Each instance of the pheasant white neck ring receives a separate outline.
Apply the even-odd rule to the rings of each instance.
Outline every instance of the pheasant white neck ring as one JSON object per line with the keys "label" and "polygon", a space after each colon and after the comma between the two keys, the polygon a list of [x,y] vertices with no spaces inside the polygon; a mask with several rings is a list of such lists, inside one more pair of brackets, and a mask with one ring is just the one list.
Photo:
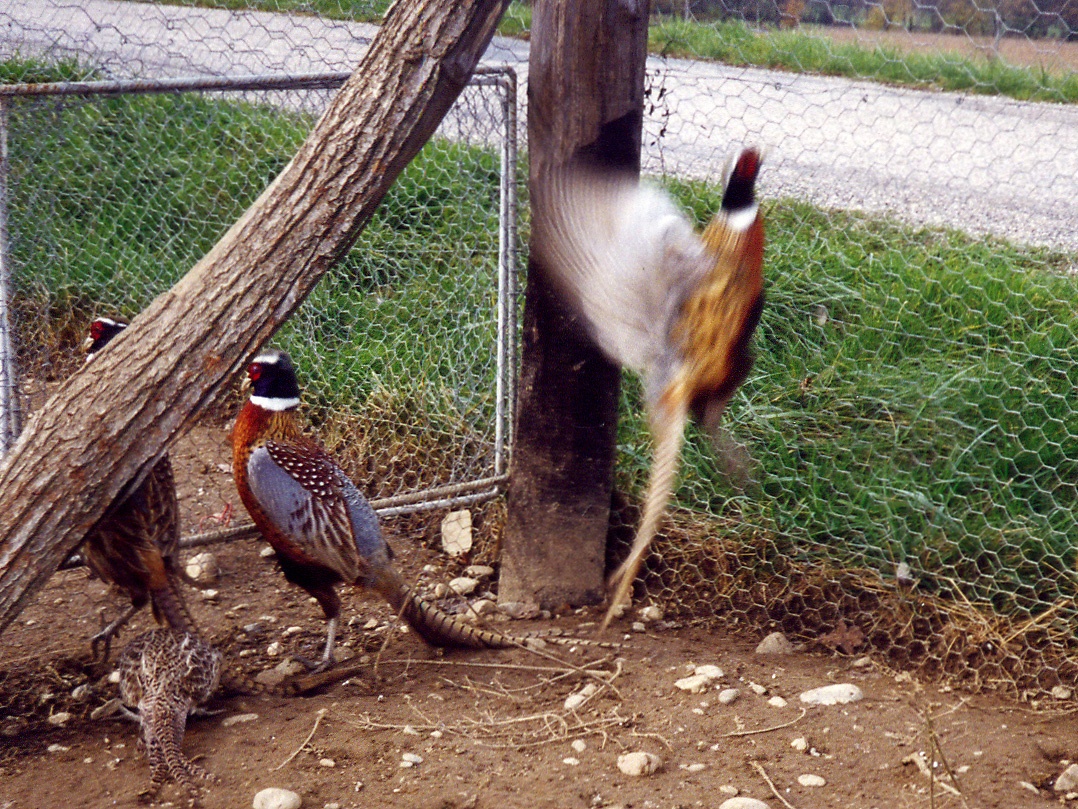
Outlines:
{"label": "pheasant white neck ring", "polygon": [[298,407],[301,400],[297,397],[272,397],[253,395],[249,398],[251,403],[263,409],[275,412],[280,412]]}
{"label": "pheasant white neck ring", "polygon": [[746,207],[730,212],[727,216],[726,223],[728,228],[736,232],[744,232],[756,221],[759,209],[758,204],[754,203]]}

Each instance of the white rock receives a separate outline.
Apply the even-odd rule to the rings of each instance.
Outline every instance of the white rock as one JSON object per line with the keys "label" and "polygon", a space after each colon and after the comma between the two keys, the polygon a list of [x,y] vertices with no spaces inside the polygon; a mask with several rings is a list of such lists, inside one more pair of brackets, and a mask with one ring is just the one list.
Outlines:
{"label": "white rock", "polygon": [[206,589],[200,591],[200,594],[203,599],[207,601],[212,601],[216,600],[219,596],[219,591],[215,589]]}
{"label": "white rock", "polygon": [[872,658],[869,656],[863,656],[853,660],[850,667],[857,668],[868,668],[872,666]]}
{"label": "white rock", "polygon": [[442,599],[449,595],[450,589],[446,584],[440,582],[435,585],[433,592],[433,597],[436,599]]}
{"label": "white rock", "polygon": [[770,809],[766,803],[757,799],[743,796],[739,796],[728,799],[719,805],[718,809]]}
{"label": "white rock", "polygon": [[650,605],[642,608],[639,612],[641,620],[647,623],[660,621],[664,618],[664,613],[662,609],[655,605]]}
{"label": "white rock", "polygon": [[296,793],[286,789],[276,788],[266,788],[256,794],[253,801],[253,809],[299,809],[302,805],[302,798]]}
{"label": "white rock", "polygon": [[268,545],[264,547],[259,551],[260,557],[265,558],[273,557],[275,554],[273,547]]}
{"label": "white rock", "polygon": [[782,632],[772,632],[765,637],[758,645],[755,651],[757,654],[766,655],[786,655],[790,654],[794,651],[794,647]]}
{"label": "white rock", "polygon": [[754,693],[759,696],[764,696],[767,692],[767,688],[760,684],[750,681],[748,684],[749,689]]}
{"label": "white rock", "polygon": [[120,681],[120,672],[117,670],[113,670],[108,677],[108,682],[111,684],[118,684]]}
{"label": "white rock", "polygon": [[78,701],[82,701],[89,697],[92,693],[92,685],[85,683],[78,686],[72,690],[71,695],[72,698]]}
{"label": "white rock", "polygon": [[809,743],[805,737],[797,737],[791,741],[790,746],[797,751],[804,753],[809,749]]}
{"label": "white rock", "polygon": [[478,616],[482,616],[495,613],[497,610],[497,604],[491,599],[482,598],[477,600],[470,605],[470,611]]}
{"label": "white rock", "polygon": [[319,760],[319,765],[325,768],[335,768],[336,764],[335,760],[328,758],[323,758]]}
{"label": "white rock", "polygon": [[594,683],[587,683],[579,692],[572,694],[566,698],[564,705],[564,709],[568,711],[574,710],[582,705],[591,696],[597,692],[598,686]]}
{"label": "white rock", "polygon": [[243,714],[238,714],[227,717],[221,721],[222,727],[229,727],[236,724],[245,723],[256,721],[259,717],[259,715],[255,713],[247,713]]}
{"label": "white rock", "polygon": [[783,698],[779,696],[773,696],[768,700],[768,704],[776,708],[783,708],[787,706],[787,701]]}
{"label": "white rock", "polygon": [[297,625],[294,625],[289,627],[282,631],[282,637],[286,638],[291,636],[302,632],[303,628]]}
{"label": "white rock", "polygon": [[739,789],[732,785],[721,785],[719,788],[719,792],[726,795],[735,796],[739,793]]}
{"label": "white rock", "polygon": [[49,723],[55,726],[61,726],[67,723],[72,718],[72,714],[68,712],[58,712],[49,716],[47,720]]}
{"label": "white rock", "polygon": [[1051,690],[1051,694],[1055,699],[1062,700],[1070,700],[1074,692],[1070,688],[1060,685],[1056,685]]}
{"label": "white rock", "polygon": [[574,751],[578,753],[583,753],[587,749],[587,745],[585,741],[581,739],[577,739],[572,742],[571,746]]}
{"label": "white rock", "polygon": [[706,765],[702,763],[695,763],[687,765],[681,765],[681,768],[690,773],[700,772],[706,769]]}
{"label": "white rock", "polygon": [[713,679],[705,675],[694,675],[675,680],[675,685],[678,689],[695,693],[701,693],[707,690]]}
{"label": "white rock", "polygon": [[417,754],[411,753],[403,753],[402,756],[402,762],[406,762],[412,765],[417,765],[423,763],[423,758]]}
{"label": "white rock", "polygon": [[477,579],[471,577],[463,576],[452,579],[447,585],[456,595],[466,596],[475,591],[479,583]]}
{"label": "white rock", "polygon": [[276,641],[270,643],[266,650],[267,656],[273,657],[280,656],[282,648],[280,642]]}
{"label": "white rock", "polygon": [[861,700],[863,696],[862,690],[855,685],[847,683],[840,683],[821,687],[802,692],[799,697],[800,701],[807,704],[822,705],[828,705],[845,704]]}
{"label": "white rock", "polygon": [[826,781],[823,777],[813,774],[803,774],[797,777],[798,783],[806,787],[822,787],[826,785]]}
{"label": "white rock", "polygon": [[734,702],[740,697],[741,693],[739,689],[733,688],[727,688],[719,692],[718,696],[718,700],[721,704],[726,705],[732,704]]}
{"label": "white rock", "polygon": [[571,766],[577,766],[581,763],[580,760],[574,757],[567,757],[562,760],[562,763]]}
{"label": "white rock", "polygon": [[715,665],[707,664],[694,667],[694,674],[707,676],[713,679],[720,679],[724,677],[724,673],[722,669]]}
{"label": "white rock", "polygon": [[466,576],[478,579],[484,579],[492,577],[495,571],[493,567],[482,565],[470,565],[463,570],[463,575]]}
{"label": "white rock", "polygon": [[647,626],[644,622],[640,621],[636,621],[631,624],[631,630],[636,633],[643,633],[647,631]]}
{"label": "white rock", "polygon": [[69,747],[56,743],[48,745],[47,752],[52,753],[66,752],[70,750],[70,747]]}
{"label": "white rock", "polygon": [[658,771],[663,765],[663,761],[659,756],[643,751],[621,754],[617,760],[617,767],[624,774],[638,777],[651,775]]}
{"label": "white rock", "polygon": [[1078,762],[1066,768],[1056,779],[1052,789],[1056,792],[1070,792],[1078,789]]}
{"label": "white rock", "polygon": [[216,557],[211,552],[203,552],[193,556],[187,560],[185,568],[188,577],[201,584],[211,584],[217,581],[220,572]]}
{"label": "white rock", "polygon": [[472,518],[469,510],[465,509],[446,514],[441,523],[442,548],[450,557],[458,557],[468,552],[472,547]]}

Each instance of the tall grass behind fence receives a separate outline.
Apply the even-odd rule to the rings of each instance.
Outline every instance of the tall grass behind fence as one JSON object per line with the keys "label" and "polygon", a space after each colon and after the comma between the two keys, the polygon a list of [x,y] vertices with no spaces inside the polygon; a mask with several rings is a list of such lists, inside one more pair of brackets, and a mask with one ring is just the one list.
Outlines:
{"label": "tall grass behind fence", "polygon": [[[345,261],[331,271],[274,341],[291,352],[301,373],[309,417],[344,444],[343,452],[375,498],[488,480],[504,473],[511,395],[514,339],[499,339],[499,332],[513,328],[513,252],[504,196],[515,161],[505,165],[506,101],[513,93],[506,73],[484,76],[465,91],[441,132],[405,170]],[[39,405],[48,379],[61,379],[81,361],[74,350],[93,315],[133,317],[195,264],[286,165],[329,97],[327,90],[139,93],[112,96],[15,98],[7,102],[14,327],[25,393]]]}

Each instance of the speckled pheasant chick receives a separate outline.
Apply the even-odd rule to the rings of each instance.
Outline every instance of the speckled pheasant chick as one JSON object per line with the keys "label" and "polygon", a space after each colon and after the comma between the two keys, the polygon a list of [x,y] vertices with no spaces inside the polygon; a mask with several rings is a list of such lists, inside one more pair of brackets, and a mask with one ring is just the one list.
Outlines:
{"label": "speckled pheasant chick", "polygon": [[221,672],[222,654],[212,646],[193,633],[158,628],[138,636],[121,653],[119,660],[121,698],[126,707],[137,710],[141,729],[140,740],[151,766],[151,785],[139,795],[140,802],[152,800],[170,777],[187,790],[191,807],[197,805],[199,794],[198,780],[212,780],[213,776],[189,760],[182,752],[182,742],[188,715],[207,700],[217,688]]}

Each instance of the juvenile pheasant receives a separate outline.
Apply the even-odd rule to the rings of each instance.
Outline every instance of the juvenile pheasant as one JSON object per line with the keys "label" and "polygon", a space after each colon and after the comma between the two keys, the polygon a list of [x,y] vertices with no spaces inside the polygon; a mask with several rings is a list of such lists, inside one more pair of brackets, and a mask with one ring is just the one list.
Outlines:
{"label": "juvenile pheasant", "polygon": [[[287,580],[305,590],[319,602],[328,624],[327,638],[319,669],[331,666],[341,604],[336,588],[341,583],[371,588],[380,593],[426,642],[436,646],[497,648],[525,645],[531,640],[475,628],[443,612],[415,595],[392,565],[391,555],[373,509],[341,468],[318,443],[303,435],[294,413],[300,402],[299,386],[290,357],[284,351],[268,351],[256,357],[246,370],[254,391],[236,419],[232,432],[233,472],[240,498],[264,538],[274,548],[279,565]],[[579,643],[576,639],[543,637],[553,643]]]}
{"label": "juvenile pheasant", "polygon": [[628,596],[672,492],[684,429],[691,414],[713,430],[731,396],[748,374],[753,361],[748,344],[762,311],[764,229],[754,190],[761,158],[755,148],[742,151],[728,180],[720,210],[702,234],[697,234],[688,219],[660,189],[625,178],[582,169],[555,171],[537,196],[534,249],[564,298],[581,317],[593,339],[610,359],[643,375],[655,450],[644,510],[630,554],[607,582],[612,594],[604,628]]}
{"label": "juvenile pheasant", "polygon": [[160,628],[141,634],[125,647],[118,660],[120,676],[120,695],[125,706],[137,710],[140,727],[140,738],[151,767],[151,785],[140,795],[140,799],[152,799],[169,777],[186,789],[192,806],[197,802],[199,788],[195,779],[212,779],[208,773],[185,757],[182,751],[182,743],[188,715],[208,700],[218,685],[222,659],[220,652],[193,633]]}
{"label": "juvenile pheasant", "polygon": [[[179,631],[195,631],[194,622],[179,590],[178,583],[184,576],[179,567],[178,551],[179,535],[178,506],[171,463],[167,454],[161,457],[131,494],[111,507],[87,536],[81,550],[88,566],[97,577],[119,588],[130,598],[131,607],[91,639],[95,659],[99,644],[104,644],[102,659],[107,659],[112,636],[137,612],[150,601],[156,621]],[[88,364],[124,328],[127,324],[100,317],[92,323],[86,344]]]}

